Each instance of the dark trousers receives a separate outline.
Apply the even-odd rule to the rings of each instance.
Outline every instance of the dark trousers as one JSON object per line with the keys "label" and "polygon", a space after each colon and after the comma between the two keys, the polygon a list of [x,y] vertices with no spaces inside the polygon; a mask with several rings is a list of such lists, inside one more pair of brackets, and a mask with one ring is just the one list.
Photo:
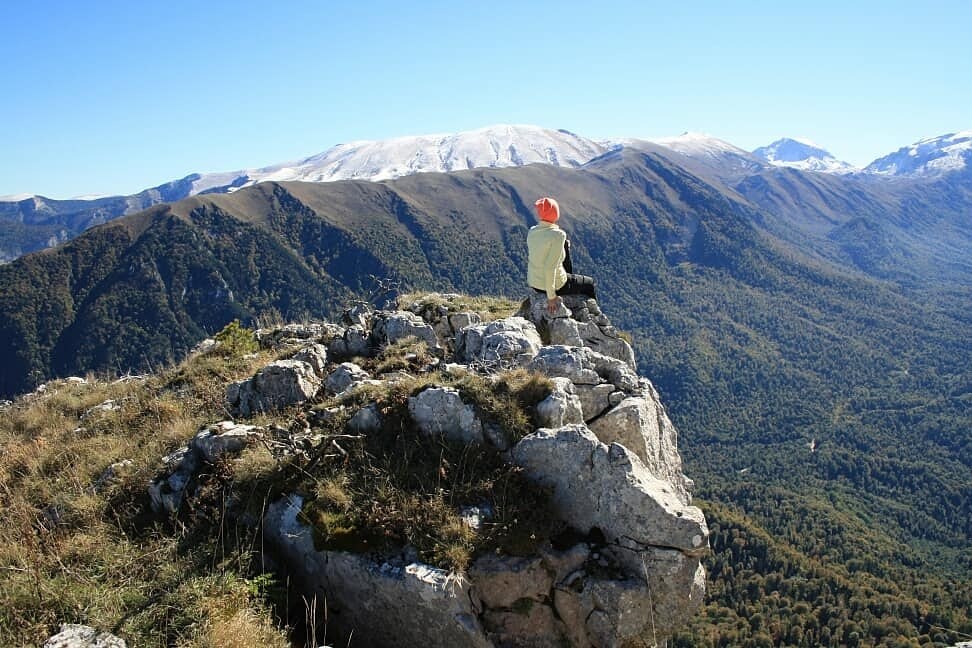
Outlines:
{"label": "dark trousers", "polygon": [[[596,299],[596,287],[594,279],[589,276],[570,273],[567,276],[567,281],[561,288],[556,291],[556,295],[582,295]],[[541,289],[534,288],[536,292],[544,293],[545,291]]]}

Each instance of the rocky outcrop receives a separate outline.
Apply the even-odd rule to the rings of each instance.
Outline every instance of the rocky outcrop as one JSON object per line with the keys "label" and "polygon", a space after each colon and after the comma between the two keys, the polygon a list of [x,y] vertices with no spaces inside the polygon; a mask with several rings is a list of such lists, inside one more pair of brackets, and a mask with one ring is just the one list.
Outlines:
{"label": "rocky outcrop", "polygon": [[247,444],[255,441],[263,435],[264,429],[257,426],[237,424],[231,421],[222,421],[202,428],[191,440],[188,444],[163,458],[163,469],[150,485],[148,490],[154,511],[170,514],[177,513],[187,492],[191,492],[196,474],[205,463],[213,464],[226,455],[239,453]]}
{"label": "rocky outcrop", "polygon": [[518,314],[532,321],[545,336],[545,340],[548,344],[587,347],[603,355],[609,356],[623,361],[633,370],[635,366],[635,357],[630,345],[602,312],[596,300],[576,295],[569,295],[561,297],[562,305],[555,313],[551,314],[547,311],[547,299],[544,293],[532,293]]}
{"label": "rocky outcrop", "polygon": [[263,412],[271,411],[309,400],[316,395],[322,384],[322,378],[317,371],[314,364],[297,358],[273,362],[259,370],[252,378],[231,384],[227,389],[226,400],[231,411],[244,417]]}
{"label": "rocky outcrop", "polygon": [[43,644],[43,648],[126,648],[127,645],[125,641],[107,632],[102,632],[88,626],[76,624],[62,624],[58,633],[50,638]]}
{"label": "rocky outcrop", "polygon": [[[348,631],[358,646],[590,646],[661,645],[701,604],[706,580],[700,560],[708,545],[708,531],[702,511],[691,505],[691,481],[683,475],[676,433],[650,381],[635,374],[632,349],[591,299],[566,298],[560,313],[548,315],[545,300],[528,299],[518,316],[483,322],[481,316],[460,310],[458,296],[439,296],[396,313],[359,307],[345,314],[341,327],[325,325],[257,336],[298,350],[229,388],[226,399],[241,417],[328,396],[336,400],[307,414],[312,422],[346,421],[347,435],[369,435],[390,424],[407,424],[432,439],[491,448],[549,494],[552,510],[571,530],[567,538],[538,546],[532,555],[477,555],[462,575],[417,562],[407,546],[396,554],[356,554],[315,546],[314,533],[302,517],[303,495],[291,492],[270,505],[263,520],[263,534],[305,596],[327,601],[329,622]],[[478,373],[485,374],[519,366],[550,377],[554,388],[532,408],[536,429],[519,440],[483,416],[476,404],[465,401],[462,390],[436,380]],[[186,447],[165,458],[163,470],[149,488],[154,507],[176,513],[203,465],[229,460],[248,444],[282,432],[226,421],[201,429]],[[368,358],[387,345],[406,338],[420,339],[434,352],[421,387],[405,396],[408,421],[389,421],[370,389],[403,378],[401,371],[373,377],[348,357]],[[488,509],[466,505],[457,512],[470,528],[479,529],[493,515]],[[333,438],[328,447],[345,452]]]}
{"label": "rocky outcrop", "polygon": [[294,578],[308,597],[327,601],[328,619],[353,637],[353,646],[463,646],[487,648],[493,645],[487,638],[480,622],[476,601],[471,595],[471,584],[467,579],[430,566],[414,562],[376,562],[367,557],[344,552],[315,550],[312,531],[298,520],[303,502],[299,496],[294,495],[278,501],[270,506],[264,520],[265,535],[279,548],[288,564],[297,568],[291,570]]}
{"label": "rocky outcrop", "polygon": [[468,363],[477,362],[495,365],[523,365],[529,362],[539,351],[542,341],[534,325],[522,317],[512,317],[483,324],[471,324],[458,331],[455,344],[457,360]]}
{"label": "rocky outcrop", "polygon": [[435,387],[424,390],[408,400],[408,410],[415,423],[422,432],[431,436],[439,435],[451,440],[466,443],[484,444],[483,425],[479,419],[473,406],[463,402],[458,391],[448,387]]}

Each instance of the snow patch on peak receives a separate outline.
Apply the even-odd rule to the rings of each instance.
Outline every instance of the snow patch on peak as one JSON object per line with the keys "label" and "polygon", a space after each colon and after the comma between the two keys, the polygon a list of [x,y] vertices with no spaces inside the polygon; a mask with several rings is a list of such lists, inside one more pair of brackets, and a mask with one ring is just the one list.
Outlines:
{"label": "snow patch on peak", "polygon": [[727,153],[749,155],[747,152],[723,140],[707,134],[687,131],[679,136],[660,138],[649,141],[689,156],[700,155],[717,155]]}
{"label": "snow patch on peak", "polygon": [[19,202],[33,198],[35,198],[35,194],[25,193],[20,193],[16,194],[12,194],[8,195],[0,196],[0,202]]}
{"label": "snow patch on peak", "polygon": [[781,138],[767,146],[758,148],[753,151],[753,155],[776,166],[795,168],[802,170],[838,174],[845,174],[860,171],[855,167],[845,162],[838,160],[829,152],[805,138]]}
{"label": "snow patch on peak", "polygon": [[447,172],[472,168],[517,166],[533,163],[542,163],[570,167],[578,167],[608,150],[606,146],[564,130],[554,130],[528,125],[501,124],[458,133],[443,133],[399,137],[380,141],[362,140],[339,144],[323,152],[298,160],[268,167],[220,174],[204,174],[194,181],[192,194],[224,186],[231,190],[266,181],[294,181],[323,182],[349,179],[379,181],[424,172]]}
{"label": "snow patch on peak", "polygon": [[967,168],[972,160],[972,130],[965,130],[936,137],[926,138],[876,160],[865,168],[865,172],[881,175],[914,177],[935,176]]}

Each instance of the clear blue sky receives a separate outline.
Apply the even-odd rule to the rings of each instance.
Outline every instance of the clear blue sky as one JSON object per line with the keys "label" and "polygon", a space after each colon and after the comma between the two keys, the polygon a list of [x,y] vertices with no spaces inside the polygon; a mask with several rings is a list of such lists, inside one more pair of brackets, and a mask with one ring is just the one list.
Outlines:
{"label": "clear blue sky", "polygon": [[570,130],[588,137],[659,137],[700,130],[750,150],[782,136],[806,136],[846,161],[861,165],[923,137],[972,128],[972,3],[963,0],[798,2],[534,2],[530,1],[434,2],[220,1],[10,0],[0,5],[0,195],[28,192],[61,198],[90,193],[129,193],[194,172],[221,171],[272,164],[313,154],[345,141],[464,130],[500,123],[523,123]]}

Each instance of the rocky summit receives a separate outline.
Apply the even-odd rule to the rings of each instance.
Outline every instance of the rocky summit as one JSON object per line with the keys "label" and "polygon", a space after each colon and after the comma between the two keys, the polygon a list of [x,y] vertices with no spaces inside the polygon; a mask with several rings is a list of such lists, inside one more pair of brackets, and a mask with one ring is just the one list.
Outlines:
{"label": "rocky summit", "polygon": [[[706,575],[700,562],[708,547],[708,529],[702,512],[691,503],[692,481],[683,474],[676,432],[651,382],[636,373],[633,349],[592,298],[566,297],[559,311],[549,315],[542,295],[525,300],[517,314],[492,320],[465,306],[461,296],[432,294],[404,302],[400,310],[377,310],[362,305],[346,311],[339,324],[316,323],[259,330],[256,339],[279,358],[226,388],[226,409],[236,418],[204,425],[184,447],[165,457],[148,493],[158,514],[178,517],[197,498],[213,468],[245,460],[247,448],[264,445],[279,460],[300,458],[304,474],[327,462],[350,464],[350,447],[392,426],[407,427],[436,447],[458,447],[488,455],[524,479],[557,519],[558,531],[548,537],[533,533],[516,549],[473,552],[460,568],[435,564],[409,543],[369,542],[340,527],[356,514],[336,492],[349,479],[321,481],[315,489],[280,483],[257,516],[227,503],[229,514],[262,529],[268,560],[309,600],[326,601],[330,637],[340,630],[357,646],[589,646],[660,645],[701,606]],[[455,377],[474,378],[498,393],[503,374],[540,376],[547,388],[529,407],[529,424],[516,432],[468,394]],[[461,537],[507,527],[486,493],[451,503],[463,528],[453,531]],[[407,384],[398,410],[391,410],[381,395]],[[407,460],[415,464],[438,458],[415,454]],[[395,362],[388,360],[388,349],[403,350]],[[442,474],[454,467],[443,461]],[[277,424],[283,414],[290,424]]]}

